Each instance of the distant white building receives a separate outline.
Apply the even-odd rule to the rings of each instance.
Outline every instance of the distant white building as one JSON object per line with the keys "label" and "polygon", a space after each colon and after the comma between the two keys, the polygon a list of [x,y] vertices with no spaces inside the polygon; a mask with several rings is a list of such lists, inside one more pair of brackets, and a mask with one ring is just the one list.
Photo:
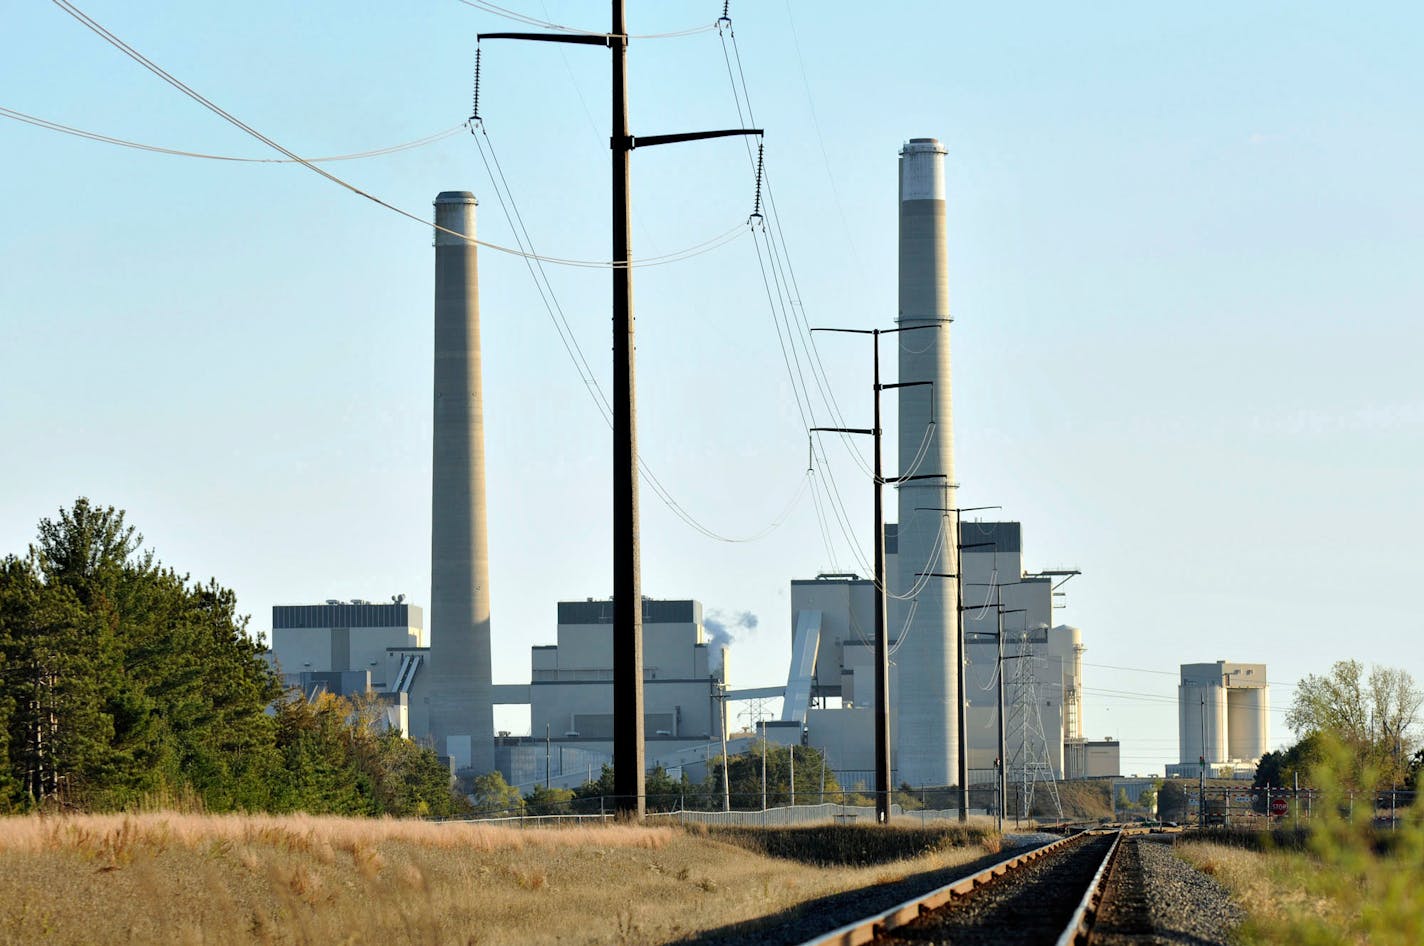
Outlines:
{"label": "distant white building", "polygon": [[[997,601],[1008,611],[1004,621],[1006,752],[1010,765],[1026,757],[1056,778],[1102,777],[1120,775],[1120,748],[1114,740],[1091,742],[1085,738],[1081,630],[1054,622],[1054,587],[1072,573],[1025,571],[1021,527],[1018,522],[965,522],[961,524],[961,568],[964,583],[968,761],[970,784],[995,783],[998,754]],[[874,585],[870,580],[849,574],[828,574],[791,582],[793,649],[783,720],[804,718],[807,744],[824,750],[829,765],[844,784],[873,783]],[[906,750],[894,720],[901,688],[899,636],[909,604],[892,598],[889,607],[892,768],[898,781],[898,754]],[[897,529],[892,523],[886,529],[887,574],[899,554]],[[809,674],[809,687],[798,681],[798,674]]]}
{"label": "distant white building", "polygon": [[[602,765],[611,762],[614,730],[613,705],[613,600],[559,601],[555,644],[531,646],[531,679],[527,686],[495,686],[498,703],[528,703],[532,730],[528,737],[501,736],[496,742],[496,765],[513,785],[528,785],[548,777],[555,786],[573,786],[598,775]],[[701,779],[706,759],[719,754],[723,723],[721,692],[726,676],[726,652],[714,653],[703,624],[702,605],[694,600],[643,599],[644,722],[646,763],[676,771],[690,766]]]}
{"label": "distant white building", "polygon": [[309,697],[323,691],[346,696],[374,693],[382,696],[388,705],[388,724],[410,736],[412,727],[409,693],[415,667],[427,645],[421,607],[403,602],[379,604],[359,599],[344,601],[329,599],[323,604],[273,606],[270,659],[288,687],[299,689]]}
{"label": "distant white building", "polygon": [[1214,663],[1184,664],[1180,665],[1179,706],[1179,764],[1165,766],[1168,777],[1198,777],[1204,763],[1211,776],[1245,776],[1253,771],[1260,758],[1268,750],[1270,704],[1266,665],[1218,661]]}
{"label": "distant white building", "polygon": [[[559,602],[555,644],[532,646],[529,683],[493,685],[493,704],[529,707],[531,735],[498,735],[494,749],[496,765],[513,785],[542,782],[547,772],[553,785],[577,786],[612,760],[612,602],[609,598]],[[335,600],[319,605],[281,605],[274,607],[270,658],[288,685],[310,696],[323,692],[349,696],[372,693],[387,703],[388,723],[418,742],[430,742],[431,656],[419,606]],[[689,766],[700,780],[707,760],[721,752],[727,655],[708,641],[699,601],[643,599],[645,737],[647,766],[661,765],[673,771]],[[464,761],[452,758],[452,767],[462,769]]]}

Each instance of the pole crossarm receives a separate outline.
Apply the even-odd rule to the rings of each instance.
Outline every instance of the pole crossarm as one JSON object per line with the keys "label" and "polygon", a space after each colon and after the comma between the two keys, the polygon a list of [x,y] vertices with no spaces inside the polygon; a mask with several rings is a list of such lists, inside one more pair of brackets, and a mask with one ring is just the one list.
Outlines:
{"label": "pole crossarm", "polygon": [[614,38],[622,38],[607,34],[571,35],[539,33],[507,32],[477,33],[477,42],[489,39],[503,39],[548,42],[583,45],[611,46]]}
{"label": "pole crossarm", "polygon": [[934,381],[914,381],[910,382],[901,382],[881,385],[879,389],[884,390],[921,386],[933,386]]}
{"label": "pole crossarm", "polygon": [[[666,144],[718,138],[736,136],[764,136],[764,129],[726,129],[721,130],[642,136],[628,136],[624,144],[630,150],[640,147],[649,147]],[[612,147],[617,147],[616,140],[610,143]]]}
{"label": "pole crossarm", "polygon": [[946,474],[923,474],[915,475],[885,478],[884,483],[897,483],[935,479],[947,479]]}
{"label": "pole crossarm", "polygon": [[1055,592],[1074,577],[1082,574],[1081,570],[1077,569],[1057,569],[1055,570],[1044,570],[1032,574],[1032,577],[1062,578],[1062,580],[1053,584],[1052,589]]}
{"label": "pole crossarm", "polygon": [[877,431],[873,429],[865,428],[816,427],[813,427],[808,429],[813,432],[834,432],[851,434],[874,435]]}

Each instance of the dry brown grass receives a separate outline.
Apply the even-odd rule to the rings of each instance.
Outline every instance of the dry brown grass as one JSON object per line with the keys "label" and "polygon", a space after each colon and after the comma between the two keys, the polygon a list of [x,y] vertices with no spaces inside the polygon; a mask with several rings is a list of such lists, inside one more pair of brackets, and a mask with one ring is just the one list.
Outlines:
{"label": "dry brown grass", "polygon": [[1341,943],[1369,942],[1345,934],[1349,925],[1345,903],[1321,891],[1320,876],[1327,868],[1314,858],[1297,851],[1255,851],[1238,846],[1193,840],[1177,840],[1176,852],[1198,869],[1213,877],[1231,892],[1234,900],[1248,912],[1249,920],[1242,933],[1245,942],[1255,944],[1292,944],[1304,942],[1291,931],[1303,923],[1339,931],[1339,936],[1331,941]]}
{"label": "dry brown grass", "polygon": [[660,943],[700,930],[778,912],[810,899],[974,859],[985,853],[983,846],[939,849],[913,859],[873,866],[810,869],[793,861],[770,858],[706,834],[677,828],[618,825],[525,829],[503,826],[291,816],[210,816],[149,814],[0,820],[0,943],[380,944],[395,943]]}

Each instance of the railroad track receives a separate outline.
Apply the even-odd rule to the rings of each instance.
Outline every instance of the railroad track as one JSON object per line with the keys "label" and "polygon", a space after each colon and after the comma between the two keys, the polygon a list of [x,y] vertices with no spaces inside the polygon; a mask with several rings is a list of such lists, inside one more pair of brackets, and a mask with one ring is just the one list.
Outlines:
{"label": "railroad track", "polygon": [[805,942],[802,946],[900,946],[904,944],[984,944],[1032,946],[1069,946],[1090,942],[1092,926],[1109,881],[1123,832],[1085,832],[1012,856],[975,874]]}

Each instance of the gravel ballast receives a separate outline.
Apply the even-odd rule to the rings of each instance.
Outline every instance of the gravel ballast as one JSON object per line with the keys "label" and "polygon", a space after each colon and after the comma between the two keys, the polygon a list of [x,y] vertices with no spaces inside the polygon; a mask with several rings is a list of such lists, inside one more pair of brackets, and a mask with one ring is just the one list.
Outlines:
{"label": "gravel ballast", "polygon": [[1175,855],[1170,837],[1142,837],[1124,839],[1106,901],[1094,928],[1093,943],[1110,946],[1228,946],[1233,932],[1244,918],[1239,908],[1230,901],[1228,892],[1221,885]]}

